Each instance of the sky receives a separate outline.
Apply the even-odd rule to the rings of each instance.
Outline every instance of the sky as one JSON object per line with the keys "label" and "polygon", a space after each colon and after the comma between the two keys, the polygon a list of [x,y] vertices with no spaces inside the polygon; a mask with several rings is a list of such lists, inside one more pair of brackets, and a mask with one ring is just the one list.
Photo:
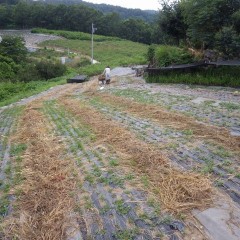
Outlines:
{"label": "sky", "polygon": [[136,8],[144,10],[158,10],[160,7],[159,1],[157,0],[83,0],[85,1],[100,4],[100,3],[104,3],[106,4],[119,6],[127,8]]}

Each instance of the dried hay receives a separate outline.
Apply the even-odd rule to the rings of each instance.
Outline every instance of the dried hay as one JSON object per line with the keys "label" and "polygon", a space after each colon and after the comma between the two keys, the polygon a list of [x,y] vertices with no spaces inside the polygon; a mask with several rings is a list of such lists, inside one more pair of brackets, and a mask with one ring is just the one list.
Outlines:
{"label": "dried hay", "polygon": [[82,84],[82,92],[96,92],[99,87],[98,79],[96,78],[94,78]]}
{"label": "dried hay", "polygon": [[108,94],[102,94],[94,93],[94,95],[99,97],[103,102],[116,106],[123,108],[128,112],[136,114],[140,116],[151,118],[159,122],[164,125],[180,130],[184,130],[191,129],[195,137],[203,138],[213,140],[228,148],[233,150],[240,151],[240,137],[232,136],[227,129],[219,127],[204,124],[196,121],[194,118],[185,116],[183,114],[179,114],[167,111],[158,106],[154,105],[144,104],[138,103],[128,99],[121,97],[115,96]]}
{"label": "dried hay", "polygon": [[71,175],[71,163],[68,159],[63,159],[62,147],[59,143],[59,140],[47,133],[46,125],[48,125],[42,114],[38,111],[39,105],[29,105],[26,109],[20,122],[18,132],[15,138],[19,142],[27,143],[28,147],[23,157],[22,175],[23,179],[20,185],[15,188],[15,192],[21,192],[15,203],[16,209],[11,217],[6,219],[3,227],[6,238],[15,239],[33,240],[37,239],[52,240],[57,240],[66,239],[66,230],[73,226],[73,221],[70,216],[70,213],[73,212],[74,201],[70,194],[75,188],[75,182]]}
{"label": "dried hay", "polygon": [[147,175],[155,188],[158,192],[161,202],[164,203],[166,208],[172,211],[178,212],[179,211],[186,211],[197,207],[201,207],[210,204],[212,192],[211,184],[208,178],[205,176],[191,172],[184,172],[172,168],[168,159],[159,150],[144,142],[136,138],[133,133],[130,132],[113,121],[106,118],[101,114],[90,107],[84,106],[79,103],[79,101],[71,99],[60,99],[60,103],[64,105],[67,109],[79,117],[82,122],[91,126],[91,128],[95,133],[98,140],[98,145],[100,142],[110,144],[116,151],[128,156],[128,163],[134,160],[135,166],[132,166],[137,171]]}

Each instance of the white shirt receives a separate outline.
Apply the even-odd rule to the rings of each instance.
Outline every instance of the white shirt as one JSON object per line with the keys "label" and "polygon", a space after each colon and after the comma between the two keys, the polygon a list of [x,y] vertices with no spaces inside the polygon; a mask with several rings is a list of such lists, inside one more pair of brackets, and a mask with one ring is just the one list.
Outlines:
{"label": "white shirt", "polygon": [[105,68],[104,72],[106,79],[106,80],[110,79],[110,70],[111,72],[110,68]]}

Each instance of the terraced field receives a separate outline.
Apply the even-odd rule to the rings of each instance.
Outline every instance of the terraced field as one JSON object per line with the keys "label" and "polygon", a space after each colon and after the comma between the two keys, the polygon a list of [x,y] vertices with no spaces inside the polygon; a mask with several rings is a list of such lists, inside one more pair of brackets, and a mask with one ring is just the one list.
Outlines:
{"label": "terraced field", "polygon": [[239,134],[240,96],[235,94],[235,89],[193,88],[187,86],[155,85],[145,84],[142,78],[137,78],[128,70],[125,75],[116,70],[111,85],[100,90],[95,77],[86,83],[77,85],[66,85],[26,101],[26,106],[11,105],[0,113],[0,154],[1,158],[0,189],[1,202],[0,207],[1,222],[0,239],[6,239],[130,239],[240,239],[240,173],[239,164],[240,138]]}

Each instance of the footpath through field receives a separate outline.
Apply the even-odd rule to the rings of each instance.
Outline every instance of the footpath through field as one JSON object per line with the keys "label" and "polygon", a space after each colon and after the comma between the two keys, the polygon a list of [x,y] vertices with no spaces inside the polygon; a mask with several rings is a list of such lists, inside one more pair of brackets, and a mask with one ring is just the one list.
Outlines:
{"label": "footpath through field", "polygon": [[240,141],[240,98],[235,89],[179,85],[166,85],[146,84],[142,78],[137,78],[131,68],[117,68],[112,70],[112,83],[100,91],[96,76],[82,84],[68,84],[56,87],[40,94],[0,109],[0,208],[1,222],[0,239],[7,239],[104,239],[209,239],[224,240],[240,238],[240,173],[239,163]]}

